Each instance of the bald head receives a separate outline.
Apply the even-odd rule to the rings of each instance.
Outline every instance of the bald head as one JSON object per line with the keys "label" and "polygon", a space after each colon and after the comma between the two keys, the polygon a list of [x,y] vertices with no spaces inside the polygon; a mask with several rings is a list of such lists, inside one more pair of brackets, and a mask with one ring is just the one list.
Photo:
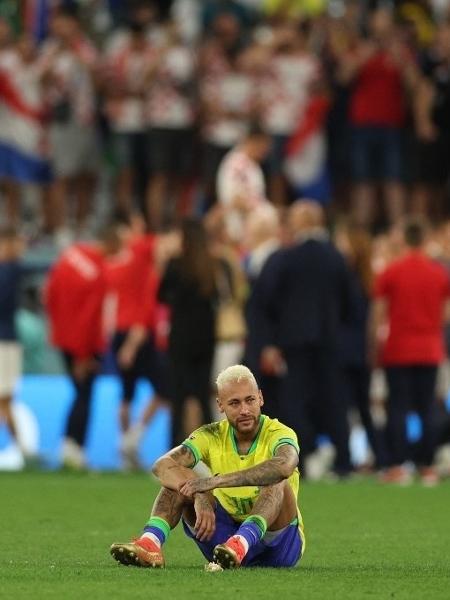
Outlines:
{"label": "bald head", "polygon": [[265,203],[258,206],[248,215],[246,223],[247,245],[252,249],[265,242],[278,236],[279,232],[279,218],[277,210],[270,203]]}
{"label": "bald head", "polygon": [[302,200],[300,201],[296,201],[291,207],[288,214],[288,222],[291,232],[295,235],[314,229],[324,227],[324,211],[320,204],[312,200]]}

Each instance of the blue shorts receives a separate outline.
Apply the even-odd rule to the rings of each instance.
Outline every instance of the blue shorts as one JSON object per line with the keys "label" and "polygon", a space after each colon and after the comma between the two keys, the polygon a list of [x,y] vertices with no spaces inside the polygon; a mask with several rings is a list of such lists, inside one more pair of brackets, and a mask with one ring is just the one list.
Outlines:
{"label": "blue shorts", "polygon": [[[247,567],[293,567],[301,559],[303,543],[297,523],[288,526],[274,539],[269,542],[261,541],[250,549],[243,561],[242,566]],[[215,512],[216,520],[216,528],[211,540],[203,542],[197,540],[183,519],[184,531],[189,538],[193,539],[207,560],[211,562],[213,558],[213,551],[216,545],[223,543],[230,537],[236,534],[240,524],[233,519],[217,501]]]}
{"label": "blue shorts", "polygon": [[353,181],[359,182],[378,181],[402,181],[404,177],[404,155],[402,134],[401,130],[393,127],[357,126],[352,128],[350,157]]}

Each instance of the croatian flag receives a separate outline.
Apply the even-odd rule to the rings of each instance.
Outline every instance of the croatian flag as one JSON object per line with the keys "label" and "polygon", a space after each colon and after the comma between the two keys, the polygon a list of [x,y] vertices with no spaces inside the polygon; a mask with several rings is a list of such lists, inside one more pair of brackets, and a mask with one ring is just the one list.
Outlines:
{"label": "croatian flag", "polygon": [[37,42],[41,42],[47,35],[50,10],[51,6],[55,4],[54,0],[24,0],[23,16],[24,30],[31,35]]}
{"label": "croatian flag", "polygon": [[324,96],[318,95],[311,98],[306,108],[304,116],[286,145],[286,155],[284,163],[284,172],[297,197],[310,198],[326,204],[330,199],[331,191],[330,181],[326,163],[327,147],[324,126],[330,104],[329,99]]}
{"label": "croatian flag", "polygon": [[17,182],[28,183],[48,183],[51,179],[51,171],[49,159],[49,147],[45,122],[45,112],[38,74],[34,65],[24,65],[16,53],[12,51],[3,56],[0,62],[0,121],[2,125],[0,129],[0,178],[7,178]]}

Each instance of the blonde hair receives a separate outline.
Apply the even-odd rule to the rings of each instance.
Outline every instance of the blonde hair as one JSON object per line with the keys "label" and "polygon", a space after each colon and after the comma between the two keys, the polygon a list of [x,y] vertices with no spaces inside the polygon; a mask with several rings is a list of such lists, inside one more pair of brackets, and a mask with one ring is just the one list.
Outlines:
{"label": "blonde hair", "polygon": [[256,389],[258,386],[255,377],[251,371],[246,366],[239,364],[233,365],[220,372],[216,380],[216,384],[218,393],[220,393],[221,389],[225,386],[230,383],[238,383],[242,381],[247,381],[255,385]]}

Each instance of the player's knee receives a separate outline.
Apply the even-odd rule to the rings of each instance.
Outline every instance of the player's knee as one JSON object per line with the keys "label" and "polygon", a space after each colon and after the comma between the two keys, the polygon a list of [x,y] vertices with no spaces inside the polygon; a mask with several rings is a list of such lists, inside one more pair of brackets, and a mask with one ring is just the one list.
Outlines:
{"label": "player's knee", "polygon": [[162,486],[160,494],[165,496],[173,502],[178,506],[191,505],[193,504],[193,500],[183,495],[179,492]]}

